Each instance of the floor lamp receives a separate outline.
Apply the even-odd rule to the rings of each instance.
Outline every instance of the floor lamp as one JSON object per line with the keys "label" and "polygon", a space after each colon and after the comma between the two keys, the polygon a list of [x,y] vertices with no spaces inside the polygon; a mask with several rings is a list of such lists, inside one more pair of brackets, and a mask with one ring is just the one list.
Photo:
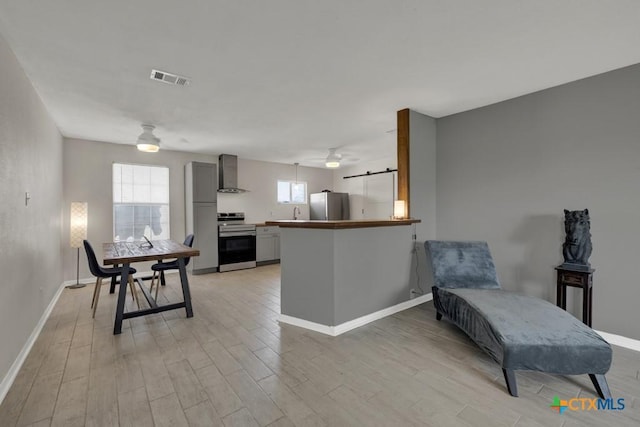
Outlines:
{"label": "floor lamp", "polygon": [[81,288],[87,285],[83,283],[79,283],[79,257],[80,249],[83,245],[83,242],[87,237],[88,203],[84,202],[72,202],[70,212],[70,246],[77,249],[77,259],[76,284],[69,286],[69,288]]}

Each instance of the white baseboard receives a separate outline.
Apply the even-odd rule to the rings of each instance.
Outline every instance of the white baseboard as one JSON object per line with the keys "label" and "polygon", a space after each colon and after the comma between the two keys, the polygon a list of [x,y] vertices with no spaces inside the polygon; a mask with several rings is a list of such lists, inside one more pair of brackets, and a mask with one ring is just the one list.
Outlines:
{"label": "white baseboard", "polygon": [[[95,276],[92,278],[82,278],[77,281],[80,282],[78,283],[87,285],[91,284],[95,284],[96,280]],[[67,280],[63,282],[63,287],[71,286],[76,284],[76,280]]]}
{"label": "white baseboard", "polygon": [[596,330],[596,332],[602,336],[605,340],[611,344],[626,348],[632,350],[636,351],[640,351],[640,340],[637,340],[622,336]]}
{"label": "white baseboard", "polygon": [[[361,317],[336,326],[329,326],[281,314],[279,317],[280,322],[304,328],[332,336],[336,336],[374,321],[434,299],[431,293],[419,297],[373,313]],[[640,340],[600,331],[595,331],[611,344],[621,347],[640,352]]]}
{"label": "white baseboard", "polygon": [[378,311],[335,326],[329,326],[282,314],[278,317],[280,322],[304,328],[332,336],[337,336],[351,330],[372,322],[423,303],[432,300],[432,294],[430,293],[395,305]]}
{"label": "white baseboard", "polygon": [[337,336],[334,332],[334,327],[321,324],[290,316],[282,314],[281,313],[277,321],[284,323],[321,333],[332,336]]}
{"label": "white baseboard", "polygon": [[40,334],[42,329],[43,328],[65,287],[67,286],[65,281],[58,289],[42,315],[39,321],[20,352],[0,384],[0,404],[2,403],[27,357]]}

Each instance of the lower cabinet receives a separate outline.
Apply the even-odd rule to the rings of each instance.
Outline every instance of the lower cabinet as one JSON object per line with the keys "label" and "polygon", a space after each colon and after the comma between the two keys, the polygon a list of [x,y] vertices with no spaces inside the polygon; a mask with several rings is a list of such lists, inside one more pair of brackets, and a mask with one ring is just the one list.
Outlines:
{"label": "lower cabinet", "polygon": [[256,229],[256,263],[264,263],[277,262],[280,258],[280,231],[278,226],[258,226]]}

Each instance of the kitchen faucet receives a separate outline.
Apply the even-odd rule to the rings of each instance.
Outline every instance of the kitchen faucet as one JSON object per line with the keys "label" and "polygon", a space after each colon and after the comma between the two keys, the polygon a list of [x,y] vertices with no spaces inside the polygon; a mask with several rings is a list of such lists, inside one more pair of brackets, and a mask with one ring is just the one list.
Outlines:
{"label": "kitchen faucet", "polygon": [[[293,219],[295,220],[299,219],[296,217],[301,214],[300,208],[297,206],[295,206],[293,210]],[[296,216],[296,211],[297,211],[297,215]]]}

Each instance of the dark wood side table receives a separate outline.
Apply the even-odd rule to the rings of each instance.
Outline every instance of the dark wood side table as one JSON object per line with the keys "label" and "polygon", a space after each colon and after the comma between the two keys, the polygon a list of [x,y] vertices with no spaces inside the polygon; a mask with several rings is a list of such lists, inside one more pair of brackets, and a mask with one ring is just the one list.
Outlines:
{"label": "dark wood side table", "polygon": [[583,293],[582,311],[583,323],[591,327],[592,325],[592,306],[593,274],[596,269],[574,269],[565,265],[561,265],[554,268],[557,272],[557,305],[566,311],[566,295],[567,286],[581,288]]}

